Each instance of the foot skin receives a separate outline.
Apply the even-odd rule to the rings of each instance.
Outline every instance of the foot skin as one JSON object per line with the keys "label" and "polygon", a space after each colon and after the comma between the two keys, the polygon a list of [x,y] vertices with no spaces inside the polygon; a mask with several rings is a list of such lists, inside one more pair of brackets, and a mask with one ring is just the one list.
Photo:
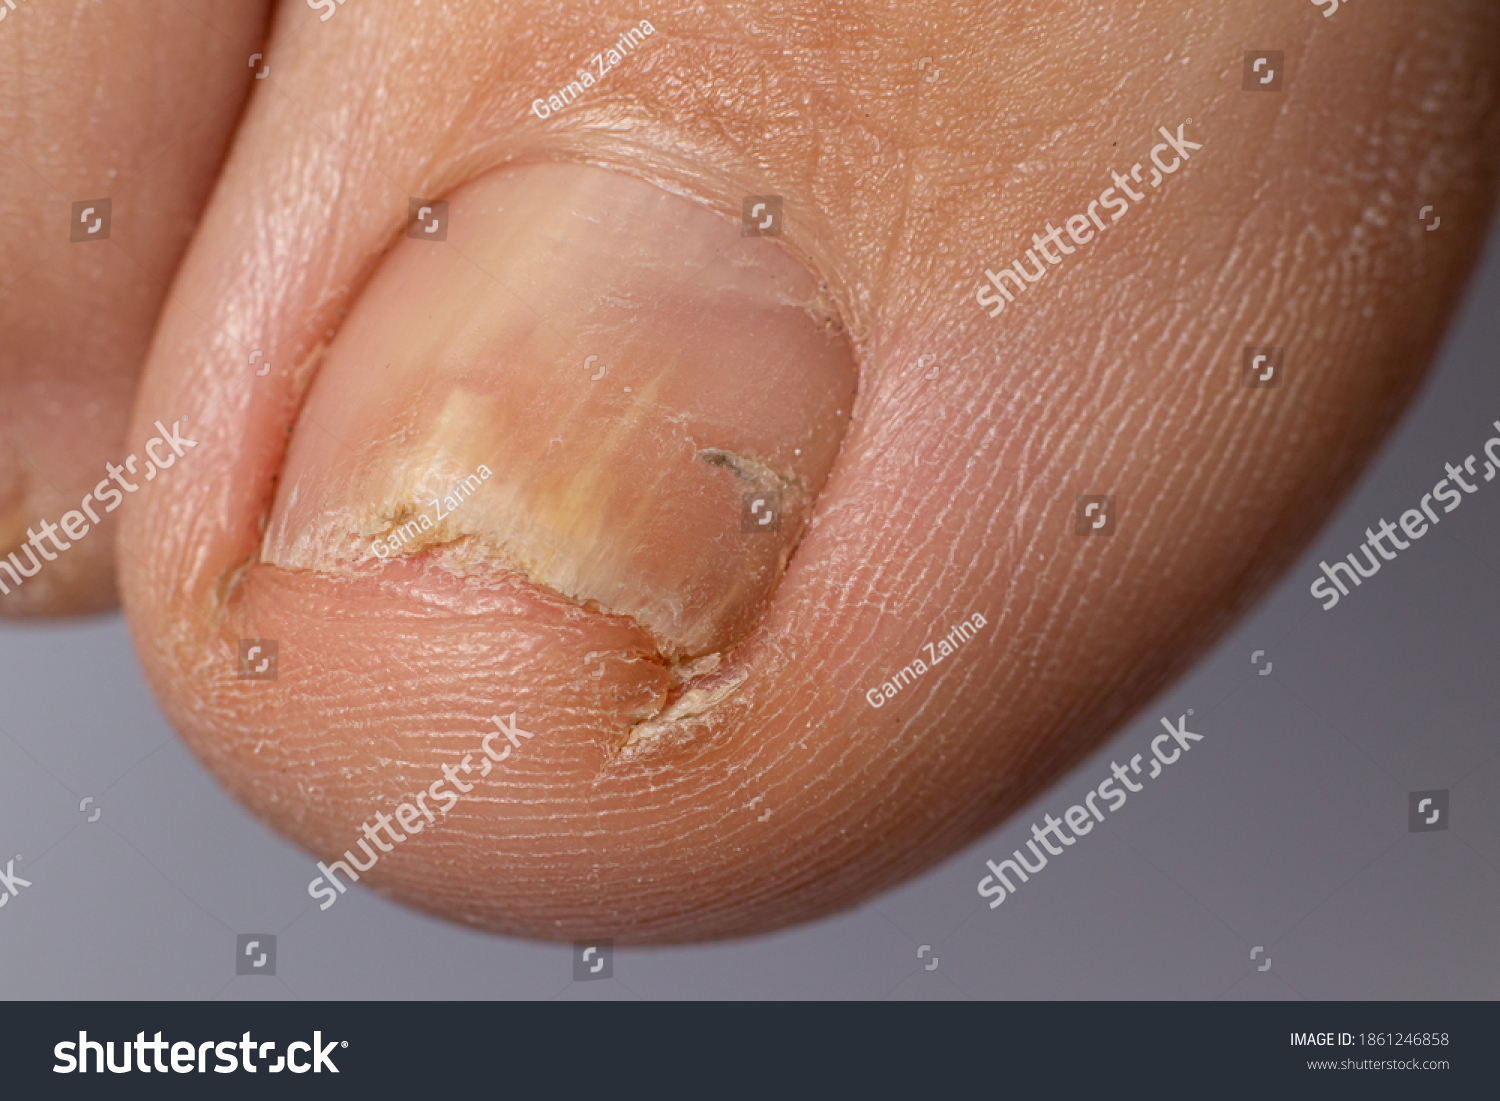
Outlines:
{"label": "foot skin", "polygon": [[[1177,10],[1038,2],[893,20],[886,8],[774,4],[707,14],[646,5],[650,31],[608,57],[627,25],[569,4],[540,17],[524,6],[279,9],[266,53],[278,80],[259,89],[163,315],[129,438],[186,415],[197,447],[129,505],[121,541],[123,596],[147,675],[190,746],[238,799],[324,862],[354,859],[364,885],[453,920],[512,935],[657,943],[757,934],[839,911],[951,854],[1023,804],[1183,670],[1304,546],[1414,390],[1463,286],[1495,197],[1500,17],[1490,0],[1443,0],[1420,8],[1374,0],[1339,11],[1337,33],[1312,4],[1271,13],[1213,0],[1185,27]],[[1047,236],[1112,183],[1143,198],[1070,252]],[[1279,44],[1288,70],[1278,93],[1241,90],[1244,49]],[[1047,271],[996,312],[984,273],[1015,260]],[[1280,389],[1241,386],[1246,346],[1285,349]],[[745,197],[781,196],[780,239],[741,236]],[[238,677],[240,639],[277,640],[277,680]],[[1114,496],[1110,537],[1075,536],[1076,498]],[[1149,161],[1161,127],[1193,144],[1155,189]],[[268,348],[275,369],[257,378],[234,350]],[[321,907],[337,904],[344,879],[310,886]],[[1415,215],[1437,203],[1445,233],[1426,233]],[[782,493],[776,530],[753,503]]]}
{"label": "foot skin", "polygon": [[[115,510],[127,491],[110,487],[106,463],[122,466],[133,451],[142,476],[146,441],[126,436],[135,389],[162,302],[213,183],[255,73],[246,64],[265,32],[268,4],[246,0],[99,4],[50,0],[6,7],[0,25],[0,281],[0,557],[0,617],[98,612],[115,606]],[[81,234],[70,231],[76,216],[92,210]]]}

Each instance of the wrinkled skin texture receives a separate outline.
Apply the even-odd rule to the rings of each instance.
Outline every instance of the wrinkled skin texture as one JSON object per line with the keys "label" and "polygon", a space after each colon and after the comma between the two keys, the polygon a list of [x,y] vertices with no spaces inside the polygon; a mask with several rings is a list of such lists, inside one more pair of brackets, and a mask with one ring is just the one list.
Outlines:
{"label": "wrinkled skin texture", "polygon": [[[246,63],[265,33],[268,5],[250,0],[167,0],[147,3],[31,3],[19,6],[0,22],[0,405],[0,558],[16,549],[39,520],[57,521],[105,477],[105,463],[119,463],[142,442],[125,440],[132,400],[156,319],[216,175],[254,76]],[[115,606],[115,513],[31,579],[0,596],[0,617],[97,612]],[[107,196],[113,201],[109,240],[69,244],[72,201]]]}
{"label": "wrinkled skin texture", "polygon": [[[360,829],[478,749],[488,715],[516,713],[532,737],[438,824],[394,847],[364,881],[413,906],[499,932],[563,940],[607,934],[630,944],[757,934],[838,911],[932,864],[1004,819],[1177,675],[1306,543],[1412,393],[1460,293],[1495,197],[1497,12],[1490,0],[1364,1],[1325,21],[1313,4],[1264,9],[1218,0],[1191,9],[1033,0],[898,13],[856,3],[641,7],[657,34],[578,103],[542,122],[527,111],[625,26],[575,4],[541,15],[519,5],[346,5],[325,23],[293,3],[279,9],[266,50],[275,78],[258,88],[162,318],[130,436],[185,415],[199,444],[176,471],[128,504],[121,551],[124,601],[147,674],[186,742],[238,799],[324,860],[352,847]],[[852,420],[809,527],[763,617],[727,659],[746,679],[721,705],[625,750],[638,710],[664,702],[672,675],[631,620],[573,604],[510,573],[449,570],[442,549],[344,575],[263,565],[259,546],[285,453],[323,356],[404,225],[409,195],[441,196],[504,165],[580,161],[643,178],[735,218],[743,195],[787,196],[785,247],[813,270],[842,315],[861,377]],[[1164,187],[993,321],[973,301],[984,268],[1020,256],[1031,233],[1069,216],[1184,120],[1201,149]],[[863,696],[975,611],[989,624],[956,655],[878,711]],[[1279,391],[1240,388],[1240,349],[1252,343],[1286,347],[1290,374]],[[1241,52],[1262,44],[1286,49],[1284,92],[1241,92]],[[236,640],[277,638],[282,668],[275,683],[235,679]],[[1074,497],[1112,492],[1120,507],[1110,539],[1074,537]],[[260,379],[242,365],[242,346],[274,347],[278,370]],[[627,654],[595,679],[583,663],[589,651]],[[1415,212],[1439,203],[1445,233],[1425,233]]]}

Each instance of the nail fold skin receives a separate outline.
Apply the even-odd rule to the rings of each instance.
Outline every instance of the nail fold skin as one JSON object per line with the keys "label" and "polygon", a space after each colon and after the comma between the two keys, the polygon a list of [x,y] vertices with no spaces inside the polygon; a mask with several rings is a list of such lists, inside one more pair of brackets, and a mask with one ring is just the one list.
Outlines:
{"label": "nail fold skin", "polygon": [[449,196],[450,221],[444,241],[400,239],[330,345],[295,430],[261,553],[262,562],[287,569],[351,575],[406,556],[430,555],[454,572],[509,570],[577,603],[634,619],[651,635],[663,657],[674,662],[732,649],[761,616],[803,531],[842,441],[856,389],[857,372],[843,331],[820,301],[813,276],[770,239],[740,236],[738,222],[629,176],[584,166],[542,165],[494,172]]}

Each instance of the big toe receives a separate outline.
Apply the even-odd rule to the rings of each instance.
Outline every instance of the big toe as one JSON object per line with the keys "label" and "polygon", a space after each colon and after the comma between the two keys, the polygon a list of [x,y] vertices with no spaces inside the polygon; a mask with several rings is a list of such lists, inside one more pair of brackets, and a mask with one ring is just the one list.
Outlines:
{"label": "big toe", "polygon": [[[1415,36],[1409,18],[1375,7],[1305,59],[1290,97],[1339,98],[1339,114],[1314,125],[1224,79],[1248,29],[1225,0],[1200,53],[1174,66],[1124,60],[1079,72],[1070,57],[1119,57],[1120,27],[1093,8],[1073,10],[1048,67],[1006,62],[1008,31],[938,15],[952,54],[986,62],[900,92],[790,7],[768,6],[754,28],[683,10],[603,30],[584,6],[559,9],[544,36],[510,6],[359,15],[328,0],[323,16],[283,7],[245,128],[164,316],[136,419],[173,457],[126,518],[125,601],[147,673],[188,743],[231,791],[313,854],[308,894],[323,909],[364,884],[456,920],[528,936],[657,942],[760,932],[838,910],[947,854],[1015,808],[1158,689],[1295,550],[1411,391],[1474,249],[1399,230],[1370,241],[1363,208],[1302,163],[1367,141],[1415,198],[1423,165],[1490,132],[1484,107],[1418,57],[1391,91],[1339,83],[1351,65]],[[1158,131],[1139,120],[1131,67],[1150,70],[1162,121],[1194,120],[1192,155],[1106,224],[1088,200],[1109,184],[1110,133],[1144,162]],[[1239,386],[1241,350],[1265,342],[1318,367],[1272,392]],[[841,4],[837,34],[903,57],[911,31]],[[1477,67],[1461,27],[1494,23],[1475,3],[1447,0],[1452,32],[1415,49]],[[1488,210],[1493,154],[1463,161],[1444,210]],[[1170,55],[1181,28],[1168,13],[1139,16],[1131,58]],[[1450,125],[1377,142],[1388,112],[1423,110],[1447,95]],[[1110,538],[1078,538],[1074,502],[1109,497]],[[1317,287],[1368,326],[1327,325],[1302,305]],[[1020,253],[995,322],[974,303],[1001,303],[980,272]],[[1419,258],[1429,277],[1393,312],[1391,281]],[[238,345],[267,349],[264,374],[230,353]],[[1265,263],[1223,273],[1218,261],[1250,251]],[[1182,253],[1181,225],[1197,226],[1201,247]]]}

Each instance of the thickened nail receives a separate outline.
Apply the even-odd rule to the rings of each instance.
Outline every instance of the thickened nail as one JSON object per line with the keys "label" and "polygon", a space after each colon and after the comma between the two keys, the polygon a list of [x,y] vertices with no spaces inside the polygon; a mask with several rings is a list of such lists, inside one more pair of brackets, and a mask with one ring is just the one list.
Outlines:
{"label": "thickened nail", "polygon": [[858,378],[850,349],[808,270],[769,239],[741,236],[739,222],[628,176],[583,166],[545,165],[496,172],[453,193],[444,241],[401,238],[331,344],[294,433],[261,558],[283,568],[355,573],[426,554],[456,572],[511,570],[573,601],[635,619],[673,660],[732,648],[760,618],[805,527],[843,438]]}

